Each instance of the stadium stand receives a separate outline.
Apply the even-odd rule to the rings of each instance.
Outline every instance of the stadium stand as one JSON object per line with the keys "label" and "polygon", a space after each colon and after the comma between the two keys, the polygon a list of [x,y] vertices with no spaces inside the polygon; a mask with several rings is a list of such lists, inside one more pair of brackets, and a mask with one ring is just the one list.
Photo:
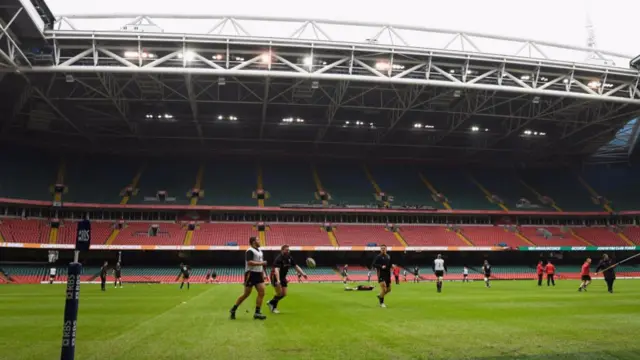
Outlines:
{"label": "stadium stand", "polygon": [[520,229],[521,233],[528,239],[538,246],[585,246],[586,244],[579,239],[574,237],[568,230],[563,231],[563,229],[559,227],[537,226],[522,226]]}
{"label": "stadium stand", "polygon": [[423,171],[424,176],[428,179],[437,190],[448,198],[449,202],[453,209],[460,209],[467,210],[471,209],[488,210],[501,210],[498,206],[489,202],[486,197],[478,187],[474,184],[466,173],[457,169],[448,169],[442,168],[438,169],[432,168]]}
{"label": "stadium stand", "polygon": [[153,223],[158,226],[157,236],[150,235],[153,224],[149,223],[132,223],[127,224],[125,228],[121,230],[119,234],[114,241],[113,244],[118,245],[182,245],[187,231],[179,224],[171,223]]}
{"label": "stadium stand", "polygon": [[319,224],[314,225],[302,224],[270,224],[266,233],[267,245],[280,245],[287,244],[293,246],[331,246],[329,241],[327,232],[323,230]]}
{"label": "stadium stand", "polygon": [[[509,210],[524,210],[547,211],[556,211],[552,208],[544,205],[540,203],[537,197],[532,191],[522,184],[514,173],[508,170],[498,169],[476,169],[471,172],[472,177],[477,181],[492,195],[496,195]],[[530,204],[528,206],[521,203],[521,199],[527,199]]]}
{"label": "stadium stand", "polygon": [[627,238],[637,245],[640,245],[640,227],[634,226],[629,226],[631,227],[626,227],[623,229],[623,233],[627,236]]}
{"label": "stadium stand", "polygon": [[395,245],[399,242],[395,237],[392,232],[386,230],[383,225],[339,225],[333,230],[340,246],[366,246],[370,244],[374,244],[379,245],[383,244],[390,245]]}
{"label": "stadium stand", "polygon": [[214,245],[223,246],[228,245],[231,243],[246,245],[250,236],[259,236],[252,224],[246,223],[207,223],[198,225],[198,228],[194,231],[194,235],[192,241],[192,245]]}
{"label": "stadium stand", "polygon": [[65,161],[66,173],[64,177],[64,182],[68,189],[68,193],[63,195],[63,199],[69,202],[108,203],[119,203],[121,199],[120,192],[128,186],[129,186],[136,175],[141,165],[137,161],[133,161],[128,159],[99,156],[101,157],[82,158],[74,157],[72,161]]}
{"label": "stadium stand", "polygon": [[610,201],[613,209],[618,211],[623,210],[633,210],[638,209],[638,199],[640,199],[640,188],[636,185],[640,176],[640,169],[634,167],[630,167],[626,166],[598,166],[588,167],[583,170],[582,175],[585,180],[597,193]]}
{"label": "stadium stand", "polygon": [[0,232],[5,240],[6,242],[25,243],[49,243],[49,234],[50,228],[48,224],[45,220],[25,219],[26,220],[16,219],[2,219],[0,226]]}
{"label": "stadium stand", "polygon": [[266,200],[267,206],[277,206],[281,204],[290,203],[307,204],[311,202],[316,202],[314,194],[317,190],[315,186],[311,169],[309,163],[291,161],[285,162],[270,161],[268,162],[262,162],[263,180],[264,190],[270,193],[270,198]]}
{"label": "stadium stand", "polygon": [[0,196],[9,198],[41,200],[52,201],[52,194],[50,191],[50,187],[55,184],[58,167],[59,163],[59,159],[48,156],[47,154],[37,153],[30,151],[19,152],[15,151],[4,151],[0,156],[0,164],[2,171],[0,171]]}
{"label": "stadium stand", "polygon": [[521,178],[541,195],[550,197],[555,201],[556,205],[564,211],[602,211],[602,206],[594,203],[588,191],[580,184],[576,175],[570,171],[562,169],[534,169],[520,172]]}
{"label": "stadium stand", "polygon": [[461,228],[465,237],[469,239],[475,246],[507,246],[511,247],[526,246],[531,245],[517,237],[514,233],[507,231],[502,227],[496,226],[465,226]]}
{"label": "stadium stand", "polygon": [[629,244],[624,241],[621,237],[610,229],[605,227],[581,227],[577,228],[574,228],[574,232],[581,237],[590,243],[596,246],[628,246]]}
{"label": "stadium stand", "polygon": [[[253,206],[257,206],[257,200],[252,198],[252,192],[256,190],[257,186],[257,169],[256,162],[250,161],[223,161],[209,161],[205,163],[204,174],[202,181],[202,187],[205,191],[204,197],[199,202],[199,204],[208,205],[230,205]],[[193,187],[196,174],[195,171],[190,179],[191,183],[188,188]]]}
{"label": "stadium stand", "polygon": [[362,205],[375,203],[375,199],[374,195],[375,191],[371,183],[367,178],[364,170],[361,165],[357,165],[342,163],[320,163],[316,164],[318,175],[325,190],[330,193],[333,199],[332,203],[341,203]]}
{"label": "stadium stand", "polygon": [[437,209],[443,209],[442,204],[434,201],[430,191],[422,181],[419,176],[418,170],[410,166],[402,165],[388,164],[383,166],[379,165],[375,166],[369,166],[370,172],[378,184],[382,191],[394,197],[393,205],[399,205],[420,206],[418,205],[430,206]]}
{"label": "stadium stand", "polygon": [[400,233],[406,242],[411,246],[469,246],[453,231],[449,230],[445,227],[439,226],[401,225],[400,229]]}
{"label": "stadium stand", "polygon": [[[199,167],[197,163],[188,161],[154,160],[148,162],[140,178],[138,194],[132,197],[130,203],[135,204],[157,204],[156,196],[159,191],[166,191],[167,198],[166,203],[185,205],[190,203],[186,193],[193,188],[197,172]],[[136,174],[131,174],[132,179]]]}

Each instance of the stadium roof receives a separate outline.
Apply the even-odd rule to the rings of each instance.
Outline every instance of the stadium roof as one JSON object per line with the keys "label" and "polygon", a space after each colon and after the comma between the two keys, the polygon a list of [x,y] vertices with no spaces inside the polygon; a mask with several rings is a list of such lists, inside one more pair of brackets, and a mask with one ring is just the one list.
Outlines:
{"label": "stadium roof", "polygon": [[[592,49],[497,36],[386,24],[337,22],[332,20],[241,17],[236,16],[68,15],[51,20],[45,5],[16,0],[0,12],[9,42],[0,44],[0,82],[2,121],[1,138],[5,141],[113,152],[256,154],[494,162],[563,162],[586,158],[612,139],[629,120],[640,115],[639,71],[625,67],[631,56]],[[179,23],[199,21],[211,25],[200,32],[186,33]],[[520,44],[495,54],[481,51],[488,40],[496,50],[501,42]],[[445,41],[437,44],[420,41],[439,37]],[[360,38],[344,38],[355,33],[371,34]]]}

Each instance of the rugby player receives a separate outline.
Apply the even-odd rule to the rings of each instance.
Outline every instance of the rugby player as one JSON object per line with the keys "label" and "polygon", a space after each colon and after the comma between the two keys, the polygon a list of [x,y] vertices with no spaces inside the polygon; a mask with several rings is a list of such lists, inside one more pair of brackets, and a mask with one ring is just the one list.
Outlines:
{"label": "rugby player", "polygon": [[120,288],[122,288],[121,271],[121,263],[119,262],[118,261],[114,269],[113,270],[114,277],[115,279],[114,283],[114,287],[117,288],[119,283]]}
{"label": "rugby player", "polygon": [[444,273],[448,270],[442,258],[441,254],[438,254],[436,259],[435,259],[433,264],[432,267],[437,280],[436,285],[437,283],[437,291],[439,294],[442,290],[443,280]]}
{"label": "rugby player", "polygon": [[100,270],[101,285],[101,289],[102,291],[106,291],[106,284],[108,269],[108,263],[106,260]]}
{"label": "rugby player", "polygon": [[273,265],[270,276],[270,280],[276,292],[274,298],[270,300],[267,304],[271,312],[276,314],[280,313],[277,307],[279,303],[288,293],[288,284],[287,275],[289,268],[293,267],[299,275],[307,279],[308,277],[304,272],[295,262],[290,253],[288,244],[281,247],[281,253],[276,258]]}
{"label": "rugby player", "polygon": [[266,276],[265,267],[268,263],[264,260],[264,256],[260,248],[260,243],[256,237],[249,237],[250,248],[246,251],[245,258],[245,269],[244,292],[236,301],[230,311],[230,319],[235,320],[236,318],[236,311],[245,299],[249,297],[254,287],[256,288],[258,294],[256,300],[256,305],[255,312],[253,316],[254,319],[265,320],[266,316],[261,313],[261,308],[263,301],[265,290],[265,282]]}
{"label": "rugby player", "polygon": [[420,276],[419,274],[420,270],[418,266],[415,266],[414,269],[414,277],[413,281],[414,283],[418,283],[420,280]]}
{"label": "rugby player", "polygon": [[345,264],[342,270],[342,272],[341,274],[343,278],[343,283],[346,284],[349,279],[348,274],[348,266],[349,265]]}
{"label": "rugby player", "polygon": [[485,260],[483,265],[482,268],[482,272],[483,270],[485,284],[487,288],[490,288],[491,269],[491,265],[489,264],[488,260]]}
{"label": "rugby player", "polygon": [[190,276],[191,268],[183,263],[181,263],[180,266],[180,275],[182,278],[180,289],[182,289],[184,285],[185,281],[187,284],[187,288],[190,289]]}
{"label": "rugby player", "polygon": [[376,256],[373,262],[372,267],[377,270],[378,280],[381,290],[378,296],[380,307],[386,308],[384,301],[385,296],[391,291],[391,269],[392,265],[390,256],[387,253],[387,249],[386,245],[381,245],[380,249],[380,253]]}

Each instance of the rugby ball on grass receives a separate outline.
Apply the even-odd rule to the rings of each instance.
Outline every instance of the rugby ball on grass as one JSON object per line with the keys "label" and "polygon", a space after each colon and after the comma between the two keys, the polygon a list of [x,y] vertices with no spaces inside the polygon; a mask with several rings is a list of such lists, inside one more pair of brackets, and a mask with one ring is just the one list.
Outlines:
{"label": "rugby ball on grass", "polygon": [[316,261],[312,258],[307,258],[306,261],[307,266],[310,268],[315,268],[316,266]]}

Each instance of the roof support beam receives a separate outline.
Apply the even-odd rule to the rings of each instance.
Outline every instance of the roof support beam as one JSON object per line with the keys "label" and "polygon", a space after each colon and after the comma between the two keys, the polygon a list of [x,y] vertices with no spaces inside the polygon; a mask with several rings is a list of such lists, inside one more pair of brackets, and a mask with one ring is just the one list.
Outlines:
{"label": "roof support beam", "polygon": [[331,97],[330,98],[331,102],[326,112],[326,125],[318,131],[315,142],[316,144],[320,143],[326,134],[332,123],[338,111],[347,92],[349,85],[349,81],[339,81]]}
{"label": "roof support beam", "polygon": [[189,102],[191,109],[195,126],[197,131],[199,140],[200,140],[201,144],[204,144],[203,133],[201,125],[199,121],[198,105],[197,105],[193,79],[191,74],[187,74],[185,77],[186,84],[189,100]]}
{"label": "roof support beam", "polygon": [[264,129],[266,121],[268,104],[269,102],[269,96],[270,82],[271,80],[268,76],[265,80],[263,95],[262,103],[261,120],[260,131],[259,135],[260,139],[262,139],[264,134]]}

